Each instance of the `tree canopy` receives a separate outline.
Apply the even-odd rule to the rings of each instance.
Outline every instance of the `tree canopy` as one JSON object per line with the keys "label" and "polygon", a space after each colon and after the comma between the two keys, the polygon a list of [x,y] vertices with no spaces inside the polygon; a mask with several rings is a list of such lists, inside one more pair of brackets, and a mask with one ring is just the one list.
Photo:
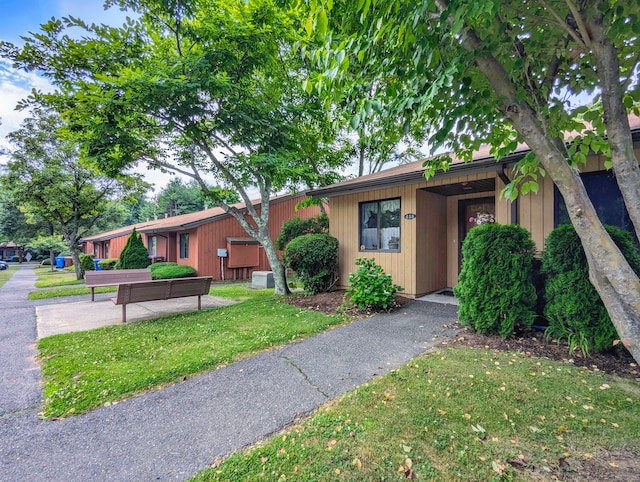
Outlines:
{"label": "tree canopy", "polygon": [[[628,114],[639,114],[640,87],[638,83],[640,42],[639,3],[620,0],[542,0],[534,3],[511,0],[390,0],[328,1],[308,0],[312,13],[306,20],[307,30],[320,47],[306,54],[322,71],[308,83],[333,103],[361,86],[363,79],[375,86],[375,94],[407,130],[416,129],[429,134],[432,146],[452,149],[467,161],[481,144],[491,144],[491,153],[499,160],[514,152],[519,143],[526,143],[532,151],[517,164],[514,177],[503,193],[508,199],[537,190],[540,177],[548,174],[560,190],[589,259],[591,280],[606,305],[620,338],[640,361],[640,282],[601,224],[579,176],[578,168],[590,153],[604,155],[615,174],[636,233],[640,236],[640,170],[634,152]],[[425,163],[428,177],[449,164],[446,155]],[[364,98],[352,114],[360,117],[371,108],[372,99]],[[573,134],[573,143],[566,143],[568,133]]]}
{"label": "tree canopy", "polygon": [[[41,70],[59,89],[52,95],[35,94],[29,101],[53,103],[69,123],[68,135],[80,143],[82,155],[111,176],[140,162],[194,178],[210,199],[234,216],[247,232],[264,246],[276,278],[276,292],[286,292],[285,274],[268,233],[269,197],[278,191],[333,182],[337,167],[345,160],[341,150],[334,149],[336,138],[318,96],[305,93],[301,86],[306,67],[295,50],[300,18],[305,16],[301,5],[271,0],[226,0],[183,2],[166,2],[157,0],[107,2],[135,11],[138,17],[119,28],[86,24],[77,19],[54,20],[42,26],[42,32],[28,38],[23,49],[5,43],[1,51],[21,68]],[[245,202],[251,221],[230,204],[236,194]],[[252,206],[251,188],[257,187],[261,203],[260,212]],[[68,28],[82,28],[84,36],[76,41],[65,33]],[[214,175],[219,188],[205,182],[206,174]]]}
{"label": "tree canopy", "polygon": [[30,117],[24,121],[19,129],[7,136],[14,148],[9,152],[8,173],[0,180],[4,189],[11,194],[13,200],[24,215],[27,223],[45,222],[50,224],[55,232],[62,235],[72,256],[78,279],[82,278],[78,254],[78,241],[100,222],[112,214],[116,205],[115,200],[122,198],[141,187],[139,179],[134,177],[109,178],[81,164],[76,144],[60,138],[59,131],[64,124],[57,114],[36,108]]}

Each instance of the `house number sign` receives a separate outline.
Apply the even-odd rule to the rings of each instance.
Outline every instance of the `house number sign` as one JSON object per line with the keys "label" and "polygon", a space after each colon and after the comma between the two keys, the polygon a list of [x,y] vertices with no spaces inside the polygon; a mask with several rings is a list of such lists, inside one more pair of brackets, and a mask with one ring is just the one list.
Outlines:
{"label": "house number sign", "polygon": [[408,220],[411,220],[416,218],[416,214],[412,213],[408,213],[404,215],[404,218]]}

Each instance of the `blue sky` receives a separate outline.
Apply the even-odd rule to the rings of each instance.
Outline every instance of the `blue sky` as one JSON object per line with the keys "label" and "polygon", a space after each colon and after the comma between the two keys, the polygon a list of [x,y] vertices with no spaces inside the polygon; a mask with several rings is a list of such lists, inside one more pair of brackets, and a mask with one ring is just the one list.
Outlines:
{"label": "blue sky", "polygon": [[[53,17],[60,18],[67,16],[77,17],[88,23],[103,23],[117,26],[123,23],[127,15],[116,7],[104,10],[104,0],[0,0],[0,40],[11,42],[20,45],[24,43],[19,37],[28,36],[29,32],[39,32],[40,24],[45,23]],[[9,146],[4,138],[7,134],[17,129],[26,116],[24,112],[15,111],[16,103],[27,96],[33,88],[44,91],[52,89],[46,79],[41,78],[37,74],[14,70],[9,62],[0,59],[0,148]],[[159,188],[163,187],[170,178],[160,172],[141,169],[148,182],[152,182]],[[5,163],[8,158],[0,156],[0,164]]]}

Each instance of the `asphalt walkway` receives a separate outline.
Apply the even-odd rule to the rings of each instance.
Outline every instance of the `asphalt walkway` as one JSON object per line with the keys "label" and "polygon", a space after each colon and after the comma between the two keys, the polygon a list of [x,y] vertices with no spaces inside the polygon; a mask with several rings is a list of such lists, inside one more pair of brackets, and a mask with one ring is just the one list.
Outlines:
{"label": "asphalt walkway", "polygon": [[41,395],[38,365],[34,362],[36,333],[35,307],[44,303],[26,300],[35,278],[30,268],[22,268],[0,290],[0,309],[3,314],[0,326],[0,364],[3,368],[0,389],[0,480],[108,481],[185,480],[213,464],[216,459],[263,439],[334,398],[379,375],[402,365],[453,333],[450,326],[456,319],[457,306],[416,301],[389,315],[377,315],[259,355],[172,386],[79,416],[57,421],[41,421],[37,416]]}

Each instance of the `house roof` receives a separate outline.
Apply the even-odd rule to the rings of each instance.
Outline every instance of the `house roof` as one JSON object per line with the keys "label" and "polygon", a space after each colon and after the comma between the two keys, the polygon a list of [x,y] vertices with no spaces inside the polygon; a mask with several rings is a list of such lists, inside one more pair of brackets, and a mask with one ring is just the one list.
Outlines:
{"label": "house roof", "polygon": [[[382,171],[348,180],[307,192],[312,197],[328,197],[348,194],[395,186],[425,181],[423,163],[428,160],[433,159],[438,156],[433,156]],[[519,144],[515,150],[509,155],[504,157],[498,161],[490,153],[491,146],[487,145],[482,146],[474,153],[472,162],[465,162],[453,153],[448,153],[452,161],[447,171],[439,171],[430,179],[436,179],[480,172],[485,172],[494,170],[498,171],[507,165],[515,163],[531,150],[526,144]],[[635,144],[640,144],[640,116],[630,116],[629,121],[633,138]]]}
{"label": "house roof", "polygon": [[[110,231],[84,237],[79,241],[84,242],[98,242],[105,241],[122,236],[128,236],[134,228],[140,233],[156,233],[185,230],[194,228],[203,224],[211,222],[231,216],[225,212],[223,208],[219,207],[215,207],[206,210],[165,218],[134,224]],[[299,196],[306,195],[305,191],[294,195],[290,194],[277,196],[271,198],[269,203],[274,204]],[[246,203],[238,203],[231,206],[241,210],[246,210]],[[252,200],[252,205],[257,208],[261,206],[261,200]]]}

